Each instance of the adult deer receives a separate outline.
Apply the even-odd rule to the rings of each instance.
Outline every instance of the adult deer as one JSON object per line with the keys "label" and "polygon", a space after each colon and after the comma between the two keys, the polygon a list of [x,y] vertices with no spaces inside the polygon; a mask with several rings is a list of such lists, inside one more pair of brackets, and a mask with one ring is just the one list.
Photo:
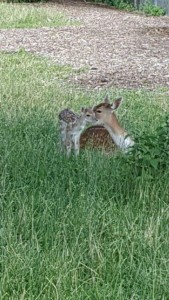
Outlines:
{"label": "adult deer", "polygon": [[93,107],[94,112],[97,120],[97,124],[104,125],[102,126],[93,126],[88,128],[81,134],[80,141],[80,147],[83,148],[88,144],[92,147],[98,147],[102,146],[106,149],[111,147],[113,151],[116,147],[118,147],[125,152],[126,152],[134,145],[134,141],[132,139],[128,134],[122,127],[119,122],[114,112],[120,106],[122,102],[122,98],[118,98],[113,101],[113,103],[109,102],[108,96],[107,95],[103,102]]}

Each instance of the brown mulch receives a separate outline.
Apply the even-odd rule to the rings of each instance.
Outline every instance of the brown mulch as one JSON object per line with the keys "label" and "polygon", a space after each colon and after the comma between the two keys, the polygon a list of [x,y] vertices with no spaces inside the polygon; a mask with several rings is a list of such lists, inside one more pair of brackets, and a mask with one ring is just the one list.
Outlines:
{"label": "brown mulch", "polygon": [[80,21],[81,25],[77,26],[54,28],[24,29],[6,29],[0,30],[0,51],[5,51],[9,52],[18,51],[21,47],[26,50],[52,59],[55,63],[63,65],[68,63],[76,70],[84,68],[85,72],[77,73],[69,78],[69,82],[78,84],[87,88],[93,88],[98,89],[102,87],[114,86],[132,88],[146,87],[151,89],[158,86],[169,87],[169,17],[147,17],[143,15],[133,13],[129,13],[104,7],[95,6],[84,3],[70,2],[43,4],[54,10],[58,10],[65,13],[72,19]]}

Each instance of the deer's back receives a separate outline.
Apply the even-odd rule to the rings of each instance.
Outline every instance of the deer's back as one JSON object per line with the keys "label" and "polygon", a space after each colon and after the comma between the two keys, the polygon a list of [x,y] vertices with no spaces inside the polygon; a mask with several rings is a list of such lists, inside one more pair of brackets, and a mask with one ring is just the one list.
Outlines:
{"label": "deer's back", "polygon": [[115,145],[109,133],[104,127],[105,126],[95,125],[97,126],[92,126],[88,128],[81,134],[80,141],[80,148],[87,148],[85,147],[92,148],[101,148],[107,150],[113,150],[115,149]]}
{"label": "deer's back", "polygon": [[66,109],[62,110],[59,114],[59,120],[64,122],[68,124],[72,124],[76,122],[78,119],[78,115],[76,114],[72,111],[68,109]]}

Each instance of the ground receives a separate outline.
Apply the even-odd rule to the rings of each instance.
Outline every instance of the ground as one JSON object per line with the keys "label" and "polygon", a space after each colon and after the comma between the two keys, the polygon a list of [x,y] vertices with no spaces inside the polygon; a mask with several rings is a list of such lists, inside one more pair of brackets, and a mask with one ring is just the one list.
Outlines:
{"label": "ground", "polygon": [[[1,36],[0,47],[5,53],[0,53],[0,250],[0,300],[169,300],[169,162],[168,157],[169,129],[164,117],[169,111],[169,97],[167,85],[168,66],[167,39],[168,17],[160,18],[152,18],[88,5],[38,4],[38,10],[30,4],[11,4],[1,3],[0,8],[0,28],[8,28],[0,31]],[[136,140],[136,148],[130,156],[119,153],[106,155],[100,151],[87,149],[82,150],[78,158],[72,155],[68,160],[60,147],[58,125],[58,112],[67,106],[79,113],[81,106],[88,107],[101,102],[107,91],[111,100],[120,95],[124,100],[116,113],[121,126]],[[66,80],[84,84],[85,90],[67,84]],[[106,86],[110,83],[119,86],[97,91],[94,87]],[[57,10],[63,12],[63,18],[58,18]],[[16,28],[16,24],[28,29],[8,29]],[[148,90],[139,86],[147,87],[154,90]],[[56,27],[47,28],[48,24]]]}
{"label": "ground", "polygon": [[169,17],[149,17],[134,13],[130,13],[89,4],[72,2],[57,3],[43,4],[45,6],[51,7],[51,9],[63,12],[71,19],[79,21],[80,25],[52,28],[22,29],[0,29],[0,51],[14,52],[22,48],[33,53],[48,57],[58,64],[65,65],[71,65],[77,72],[70,76],[69,82],[77,83],[86,88],[92,88],[99,89],[104,86],[105,87],[113,86],[131,88],[138,88],[143,87],[152,89],[157,86],[169,88]]}

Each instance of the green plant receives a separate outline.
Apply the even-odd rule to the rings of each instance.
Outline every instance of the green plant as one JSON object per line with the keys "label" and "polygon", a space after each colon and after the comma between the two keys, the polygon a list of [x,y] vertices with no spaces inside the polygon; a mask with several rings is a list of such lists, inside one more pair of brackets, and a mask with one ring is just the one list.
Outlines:
{"label": "green plant", "polygon": [[154,134],[148,134],[144,131],[140,136],[140,134],[136,132],[135,135],[135,141],[136,143],[134,147],[128,157],[128,163],[133,166],[136,171],[137,174],[141,174],[140,173],[143,169],[151,171],[162,170],[166,169],[169,165],[169,158],[168,160],[169,154],[169,115],[167,115],[164,120],[161,124],[156,130]]}
{"label": "green plant", "polygon": [[133,5],[129,2],[131,1],[125,0],[108,0],[110,4],[114,6],[120,8],[118,9],[132,10],[134,9]]}
{"label": "green plant", "polygon": [[130,0],[94,0],[92,1],[104,3],[118,8],[121,9],[130,10],[128,11],[134,10],[134,6],[132,4]]}
{"label": "green plant", "polygon": [[160,16],[165,15],[166,11],[165,9],[157,5],[152,4],[152,1],[150,0],[146,0],[144,4],[141,6],[141,10],[146,14],[154,16]]}

